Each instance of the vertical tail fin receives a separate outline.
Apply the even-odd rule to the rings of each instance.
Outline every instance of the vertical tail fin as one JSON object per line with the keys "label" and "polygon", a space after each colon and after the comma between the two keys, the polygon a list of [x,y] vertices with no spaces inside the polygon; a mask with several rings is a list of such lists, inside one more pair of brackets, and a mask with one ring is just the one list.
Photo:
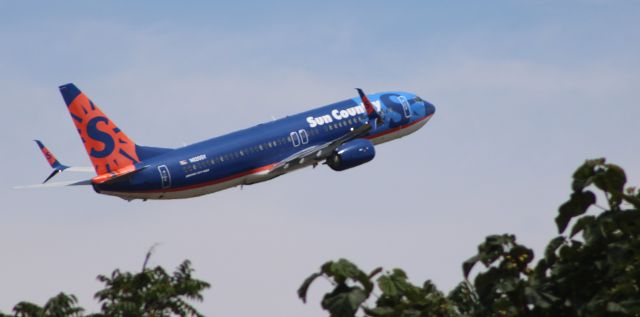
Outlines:
{"label": "vertical tail fin", "polygon": [[131,139],[122,131],[83,93],[73,84],[71,83],[59,87],[61,93],[68,108],[70,114],[97,174],[100,175],[113,172],[122,168],[131,166],[140,161],[136,149],[136,143]]}

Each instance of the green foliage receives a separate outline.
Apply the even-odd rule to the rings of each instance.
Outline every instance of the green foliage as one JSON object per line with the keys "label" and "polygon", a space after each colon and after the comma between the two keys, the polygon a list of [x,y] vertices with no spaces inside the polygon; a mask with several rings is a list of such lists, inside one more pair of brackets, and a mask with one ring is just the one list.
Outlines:
{"label": "green foliage", "polygon": [[370,308],[366,306],[362,308],[367,315],[375,317],[412,317],[431,316],[436,317],[459,316],[448,299],[438,290],[432,282],[428,280],[423,283],[422,287],[415,286],[409,282],[407,276],[403,270],[399,269],[394,269],[378,278],[377,283],[378,287],[382,292],[375,303],[375,307]]}
{"label": "green foliage", "polygon": [[21,317],[71,317],[82,316],[83,309],[77,305],[77,298],[73,295],[69,295],[64,293],[60,293],[47,301],[43,307],[37,305],[29,302],[21,302],[14,306],[14,315],[8,315],[0,312],[0,317],[8,317],[12,316]]}
{"label": "green foliage", "polygon": [[[193,269],[190,262],[186,259],[171,276],[160,266],[150,269],[145,266],[152,252],[148,252],[142,271],[138,273],[122,272],[117,269],[109,276],[101,275],[97,279],[105,284],[104,288],[96,293],[95,297],[101,304],[101,312],[86,316],[100,317],[104,316],[113,317],[136,317],[191,316],[203,316],[186,300],[202,300],[201,292],[209,287],[208,283],[192,278]],[[43,307],[27,302],[18,303],[13,309],[14,315],[0,313],[0,317],[78,317],[83,316],[83,309],[77,305],[77,300],[75,296],[62,293],[50,299]]]}
{"label": "green foliage", "polygon": [[352,263],[344,259],[341,259],[335,262],[330,260],[321,267],[320,272],[313,274],[306,279],[298,291],[298,295],[305,303],[308,289],[312,282],[318,277],[323,276],[331,279],[335,287],[332,292],[325,295],[321,303],[322,307],[330,312],[331,316],[354,316],[362,304],[369,296],[373,289],[372,277],[380,272],[380,269],[376,269],[367,275]]}
{"label": "green foliage", "polygon": [[[615,316],[640,316],[640,191],[633,188],[625,188],[626,176],[623,169],[602,159],[587,160],[573,175],[572,190],[569,200],[561,205],[555,220],[560,235],[551,239],[542,258],[534,265],[534,255],[532,250],[518,243],[515,236],[508,234],[488,236],[478,248],[478,253],[463,263],[462,268],[464,279],[446,298],[428,280],[422,288],[411,284],[402,270],[395,269],[379,277],[376,284],[381,293],[373,306],[368,304],[371,291],[365,292],[366,298],[351,302],[350,310],[329,310],[324,301],[349,291],[343,281],[322,270],[306,280],[299,292],[300,297],[306,300],[306,291],[315,278],[325,275],[334,283],[335,289],[323,298],[323,308],[327,309],[332,317],[352,317],[361,309],[368,316],[376,317],[443,316],[535,316],[548,317]],[[608,210],[597,205],[597,195],[594,190],[606,199]],[[484,270],[477,272],[471,283],[469,279],[477,263],[484,265]],[[586,214],[594,205],[604,210],[596,215]],[[359,281],[360,285],[371,285],[371,275],[368,282]],[[360,279],[365,275],[358,273]]]}
{"label": "green foliage", "polygon": [[135,274],[115,270],[110,276],[100,275],[97,279],[105,284],[105,288],[95,293],[95,297],[101,304],[102,313],[93,316],[168,316],[172,314],[182,316],[203,316],[185,300],[202,300],[201,292],[209,287],[208,283],[192,278],[193,270],[189,261],[185,260],[176,270],[173,275],[169,275],[162,267],[158,266],[152,269],[144,268],[142,272]]}
{"label": "green foliage", "polygon": [[[368,316],[379,317],[385,317],[458,316],[448,300],[430,281],[426,281],[421,288],[409,282],[406,273],[400,269],[395,269],[390,272],[385,272],[374,282],[374,277],[382,272],[381,268],[374,269],[371,273],[366,274],[352,263],[344,259],[340,259],[336,262],[330,261],[324,264],[319,272],[313,274],[304,281],[297,294],[305,302],[309,287],[315,279],[322,276],[330,280],[335,288],[329,293],[325,294],[321,303],[322,307],[329,312],[331,317],[355,316],[361,308]],[[364,304],[374,294],[376,284],[379,291],[374,307]]]}
{"label": "green foliage", "polygon": [[478,248],[478,254],[469,259],[463,263],[463,272],[466,279],[476,262],[482,262],[488,271],[478,274],[475,278],[473,285],[477,300],[474,310],[477,316],[523,316],[528,310],[528,301],[531,297],[540,296],[524,279],[531,271],[528,265],[533,260],[533,250],[517,243],[514,235],[490,235]]}

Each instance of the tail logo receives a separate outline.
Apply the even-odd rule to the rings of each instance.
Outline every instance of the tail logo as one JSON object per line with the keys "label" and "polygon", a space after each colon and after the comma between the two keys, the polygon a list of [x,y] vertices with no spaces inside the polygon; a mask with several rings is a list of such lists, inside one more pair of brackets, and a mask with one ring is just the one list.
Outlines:
{"label": "tail logo", "polygon": [[92,157],[99,158],[104,158],[109,156],[114,151],[115,147],[115,142],[113,138],[109,133],[102,131],[97,127],[98,123],[104,123],[105,127],[109,125],[109,120],[105,117],[100,116],[92,118],[87,124],[86,131],[88,136],[92,139],[103,144],[103,149],[97,151],[95,147],[91,147],[90,154]]}

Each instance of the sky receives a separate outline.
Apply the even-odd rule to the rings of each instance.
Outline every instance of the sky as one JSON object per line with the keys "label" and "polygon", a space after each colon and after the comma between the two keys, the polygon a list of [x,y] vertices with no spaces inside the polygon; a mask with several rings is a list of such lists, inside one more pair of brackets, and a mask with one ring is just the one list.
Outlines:
{"label": "sky", "polygon": [[[404,268],[416,285],[429,278],[446,293],[462,280],[461,263],[475,253],[478,244],[489,234],[513,233],[539,255],[557,230],[553,221],[559,205],[569,197],[571,173],[587,158],[603,157],[624,167],[631,185],[640,185],[640,162],[638,158],[640,65],[640,1],[331,1],[315,2],[287,1],[216,3],[201,0],[185,3],[150,1],[0,1],[0,106],[4,112],[0,133],[2,175],[0,186],[0,311],[9,312],[17,301],[28,300],[41,304],[61,291],[75,294],[90,312],[99,308],[92,296],[102,286],[94,277],[116,269],[140,270],[147,249],[158,243],[150,263],[172,270],[185,259],[192,260],[196,276],[213,284],[196,307],[207,316],[327,316],[318,303],[331,286],[322,279],[312,286],[308,305],[296,298],[296,290],[305,278],[326,261],[348,258],[367,271],[379,266]],[[51,171],[32,140],[41,139],[64,164],[86,166],[90,164],[56,87],[73,81],[137,143],[151,146],[176,147],[355,96],[354,86],[372,92],[408,90],[435,104],[437,113],[425,127],[408,137],[378,146],[375,160],[345,172],[335,172],[324,166],[298,171],[271,181],[186,200],[133,202],[96,194],[88,187],[16,190],[12,186],[40,183]],[[57,180],[80,179],[86,175],[61,175]]]}

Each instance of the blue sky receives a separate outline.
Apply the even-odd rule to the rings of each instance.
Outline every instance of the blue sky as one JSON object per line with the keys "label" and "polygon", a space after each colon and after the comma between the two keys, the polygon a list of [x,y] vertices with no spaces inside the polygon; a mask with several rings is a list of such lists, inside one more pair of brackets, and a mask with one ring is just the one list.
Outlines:
{"label": "blue sky", "polygon": [[[320,283],[312,288],[310,304],[303,305],[294,294],[301,281],[326,260],[348,257],[366,269],[403,267],[416,284],[430,277],[445,292],[462,279],[460,264],[475,252],[476,245],[488,234],[510,232],[539,253],[555,232],[553,220],[558,205],[568,197],[571,172],[585,159],[604,156],[626,168],[631,184],[640,184],[637,142],[640,108],[637,104],[640,78],[640,3],[632,1],[549,1],[441,2],[429,1],[383,2],[242,2],[238,4],[76,1],[56,2],[0,1],[0,104],[6,111],[0,130],[4,176],[0,182],[0,250],[3,258],[0,275],[0,310],[7,312],[20,299],[42,302],[62,290],[77,294],[82,305],[91,309],[97,307],[91,296],[100,286],[94,276],[118,268],[138,270],[148,247],[161,242],[152,263],[174,268],[184,258],[192,259],[199,276],[213,283],[199,307],[206,315],[288,315],[325,316],[317,303],[328,285]],[[97,195],[87,188],[16,191],[11,186],[39,182],[50,172],[32,140],[40,137],[65,164],[89,165],[56,86],[75,82],[130,136],[140,144],[175,147],[354,96],[354,86],[370,91],[403,90],[414,92],[435,104],[438,112],[425,128],[408,137],[379,147],[375,161],[340,174],[325,168],[303,170],[269,182],[189,200],[127,203],[119,199]]]}

